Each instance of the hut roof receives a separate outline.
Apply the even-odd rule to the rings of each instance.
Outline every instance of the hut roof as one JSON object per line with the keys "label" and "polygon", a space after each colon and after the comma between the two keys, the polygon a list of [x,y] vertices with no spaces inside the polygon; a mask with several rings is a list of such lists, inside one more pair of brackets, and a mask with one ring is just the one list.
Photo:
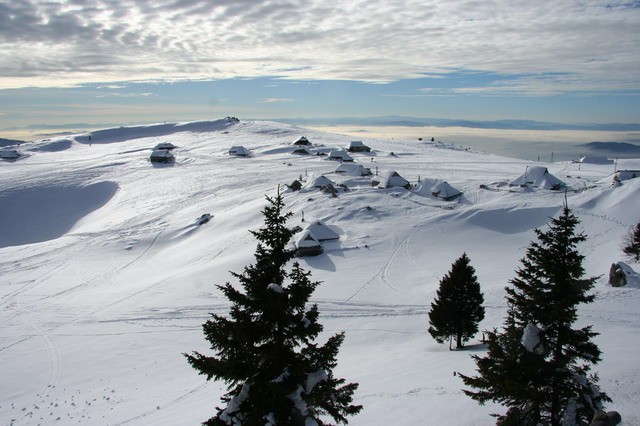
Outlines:
{"label": "hut roof", "polygon": [[559,189],[566,186],[565,183],[556,177],[549,173],[547,168],[542,166],[528,166],[524,174],[509,183],[510,186],[522,186],[529,185],[546,189]]}
{"label": "hut roof", "polygon": [[353,158],[345,151],[341,149],[337,149],[339,150],[331,150],[329,155],[329,159],[338,160],[348,162],[353,162]]}
{"label": "hut roof", "polygon": [[293,142],[293,145],[302,146],[310,146],[311,144],[308,139],[304,136],[300,136],[297,140]]}
{"label": "hut roof", "polygon": [[307,248],[321,246],[320,242],[317,238],[311,231],[307,229],[308,230],[304,230],[297,235],[295,245],[299,248]]}
{"label": "hut roof", "polygon": [[171,150],[176,148],[176,146],[171,143],[167,142],[163,142],[158,144],[152,149],[157,150],[163,149],[166,150]]}
{"label": "hut roof", "polygon": [[316,221],[307,225],[305,230],[309,231],[316,237],[318,241],[322,241],[339,239],[339,234],[321,221]]}
{"label": "hut roof", "polygon": [[461,195],[461,191],[455,188],[445,181],[440,181],[431,187],[431,192],[433,195],[446,200],[451,200]]}
{"label": "hut roof", "polygon": [[303,147],[299,147],[291,152],[291,154],[302,155],[310,155],[311,153],[307,149]]}
{"label": "hut roof", "polygon": [[350,152],[369,152],[371,149],[361,141],[351,141],[347,149]]}
{"label": "hut roof", "polygon": [[410,186],[410,182],[400,176],[396,171],[391,170],[387,170],[380,173],[377,180],[378,182],[378,188],[382,188],[403,187],[409,190]]}
{"label": "hut roof", "polygon": [[243,146],[232,146],[229,150],[229,155],[242,156],[248,156],[250,155],[250,151]]}
{"label": "hut roof", "polygon": [[343,173],[349,176],[366,176],[372,173],[371,171],[360,164],[348,163],[342,163],[335,169],[335,173]]}
{"label": "hut roof", "polygon": [[580,163],[589,164],[597,164],[601,165],[612,164],[613,162],[614,161],[603,156],[586,155],[582,157],[576,162]]}
{"label": "hut roof", "polygon": [[321,175],[317,177],[308,182],[305,186],[307,188],[319,188],[326,185],[332,185],[335,183],[323,175]]}

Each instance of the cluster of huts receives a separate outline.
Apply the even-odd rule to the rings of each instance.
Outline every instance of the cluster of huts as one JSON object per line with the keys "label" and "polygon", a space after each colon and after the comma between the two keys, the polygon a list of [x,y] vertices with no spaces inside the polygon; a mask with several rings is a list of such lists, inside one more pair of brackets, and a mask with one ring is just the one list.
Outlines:
{"label": "cluster of huts", "polygon": [[150,161],[153,163],[169,163],[175,161],[175,157],[172,151],[177,147],[171,143],[164,142],[160,143],[154,147],[150,156]]}

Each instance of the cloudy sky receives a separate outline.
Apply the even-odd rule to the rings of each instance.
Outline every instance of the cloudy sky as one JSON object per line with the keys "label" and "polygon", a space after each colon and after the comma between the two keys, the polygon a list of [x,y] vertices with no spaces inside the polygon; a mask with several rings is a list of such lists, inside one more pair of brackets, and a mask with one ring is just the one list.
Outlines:
{"label": "cloudy sky", "polygon": [[553,0],[409,0],[399,1],[377,0],[69,0],[0,0],[0,129],[40,124],[91,123],[109,124],[218,118],[228,115],[249,118],[400,115],[480,120],[519,119],[580,123],[597,122],[640,122],[640,0]]}

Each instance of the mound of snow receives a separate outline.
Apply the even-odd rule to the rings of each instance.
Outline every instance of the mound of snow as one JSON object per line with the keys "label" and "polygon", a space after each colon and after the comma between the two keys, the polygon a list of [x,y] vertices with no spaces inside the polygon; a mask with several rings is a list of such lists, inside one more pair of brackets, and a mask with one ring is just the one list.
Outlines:
{"label": "mound of snow", "polygon": [[578,207],[590,210],[599,215],[629,225],[637,223],[639,219],[638,214],[640,211],[640,179],[632,179],[615,186],[609,186],[602,188],[595,188],[591,190],[583,192],[576,197]]}
{"label": "mound of snow", "polygon": [[29,151],[38,152],[58,152],[66,150],[72,147],[74,141],[65,137],[60,139],[46,139],[29,145]]}
{"label": "mound of snow", "polygon": [[94,131],[76,136],[75,141],[86,144],[95,143],[99,144],[123,142],[129,140],[144,138],[165,136],[180,132],[190,132],[197,133],[222,131],[238,122],[232,119],[227,118],[213,121],[202,121],[171,123],[161,123],[145,125],[125,126],[117,128],[112,128]]}

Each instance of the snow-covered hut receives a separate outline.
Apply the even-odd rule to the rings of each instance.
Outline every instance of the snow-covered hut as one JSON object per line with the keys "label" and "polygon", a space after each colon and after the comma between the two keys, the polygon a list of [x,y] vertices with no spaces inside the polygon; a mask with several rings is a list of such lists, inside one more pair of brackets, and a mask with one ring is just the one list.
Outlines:
{"label": "snow-covered hut", "polygon": [[241,157],[246,157],[250,156],[250,151],[243,146],[233,146],[229,149],[228,153],[229,155]]}
{"label": "snow-covered hut", "polygon": [[327,185],[334,185],[334,182],[332,181],[328,178],[323,175],[321,175],[309,181],[305,184],[305,188],[320,188]]}
{"label": "snow-covered hut", "polygon": [[614,176],[614,180],[620,182],[632,179],[634,179],[640,176],[640,170],[620,170],[616,172]]}
{"label": "snow-covered hut", "polygon": [[370,152],[371,148],[367,146],[361,141],[351,141],[347,149],[347,151],[352,152]]}
{"label": "snow-covered hut", "polygon": [[509,186],[530,186],[553,190],[558,190],[565,187],[565,183],[550,173],[546,167],[540,166],[527,166],[525,173],[509,183]]}
{"label": "snow-covered hut", "polygon": [[602,156],[585,155],[575,162],[577,163],[588,164],[605,165],[612,164],[613,162],[614,161],[603,156]]}
{"label": "snow-covered hut", "polygon": [[353,159],[346,151],[340,149],[338,150],[331,150],[328,157],[331,160],[335,160],[345,162],[351,162],[355,161]]}
{"label": "snow-covered hut", "polygon": [[307,149],[303,147],[301,147],[294,149],[291,153],[291,154],[300,155],[309,155],[311,154]]}
{"label": "snow-covered hut", "polygon": [[19,152],[16,150],[0,150],[0,158],[5,159],[18,159],[20,156]]}
{"label": "snow-covered hut", "polygon": [[307,225],[305,229],[313,234],[319,242],[330,240],[334,240],[339,239],[339,234],[323,222],[318,220]]}
{"label": "snow-covered hut", "polygon": [[441,181],[432,186],[431,191],[432,195],[443,199],[447,201],[453,200],[461,196],[462,192],[455,188],[445,181]]}
{"label": "snow-covered hut", "polygon": [[163,142],[158,144],[152,149],[157,150],[172,150],[176,148],[176,146],[171,143],[167,142]]}
{"label": "snow-covered hut", "polygon": [[305,136],[300,136],[297,140],[292,143],[292,145],[299,146],[310,146],[312,145],[309,141]]}
{"label": "snow-covered hut", "polygon": [[174,161],[175,158],[173,154],[168,150],[154,150],[151,155],[150,157],[150,161],[153,162],[162,163],[166,163]]}
{"label": "snow-covered hut", "polygon": [[321,244],[311,231],[307,230],[303,230],[297,237],[295,243],[296,248],[295,255],[298,256],[311,256],[318,255],[323,253],[323,249]]}
{"label": "snow-covered hut", "polygon": [[372,186],[376,186],[381,189],[397,187],[402,187],[406,189],[410,189],[410,184],[407,180],[400,176],[397,172],[392,170],[390,170],[381,172],[379,176],[374,177],[372,180]]}
{"label": "snow-covered hut", "polygon": [[370,169],[366,168],[360,164],[350,163],[342,163],[335,169],[335,173],[340,174],[344,174],[350,176],[366,176],[371,175]]}

